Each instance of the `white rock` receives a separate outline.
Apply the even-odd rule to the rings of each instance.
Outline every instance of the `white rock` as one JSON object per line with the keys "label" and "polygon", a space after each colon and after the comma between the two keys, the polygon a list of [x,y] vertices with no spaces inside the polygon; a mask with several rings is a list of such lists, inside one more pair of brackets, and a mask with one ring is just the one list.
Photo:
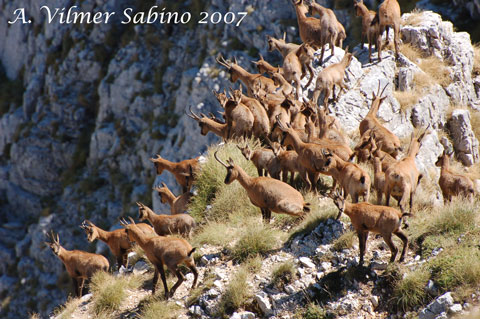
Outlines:
{"label": "white rock", "polygon": [[463,310],[462,305],[457,303],[457,304],[452,305],[449,309],[450,312],[453,313],[458,313],[462,311]]}
{"label": "white rock", "polygon": [[203,312],[200,306],[196,305],[192,305],[194,306],[189,307],[189,312],[193,315],[199,317],[203,315]]}
{"label": "white rock", "polygon": [[378,306],[379,302],[379,300],[378,296],[372,295],[370,299],[371,302],[373,307],[376,308]]}
{"label": "white rock", "polygon": [[263,314],[267,316],[271,314],[273,312],[271,304],[267,294],[266,293],[262,291],[263,292],[260,292],[255,295],[255,299],[259,306]]}

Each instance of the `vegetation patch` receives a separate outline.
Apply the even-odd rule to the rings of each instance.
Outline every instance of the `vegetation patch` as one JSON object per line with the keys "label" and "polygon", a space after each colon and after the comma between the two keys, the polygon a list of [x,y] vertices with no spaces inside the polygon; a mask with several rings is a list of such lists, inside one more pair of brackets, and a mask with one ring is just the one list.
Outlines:
{"label": "vegetation patch", "polygon": [[281,287],[294,281],[296,277],[296,268],[293,262],[291,261],[286,261],[275,268],[272,273],[272,284],[277,287]]}
{"label": "vegetation patch", "polygon": [[72,316],[75,310],[80,304],[81,302],[79,298],[69,298],[65,303],[65,304],[59,307],[54,310],[54,316],[58,319],[65,319],[72,318]]}
{"label": "vegetation patch", "polygon": [[473,45],[474,53],[474,57],[473,74],[475,76],[480,75],[480,43],[476,43]]}
{"label": "vegetation patch", "polygon": [[353,247],[354,241],[356,237],[356,233],[352,231],[347,231],[338,238],[333,242],[333,248],[337,251],[341,251],[345,249],[349,249]]}
{"label": "vegetation patch", "polygon": [[160,318],[165,319],[177,319],[181,312],[181,309],[176,303],[162,300],[157,297],[151,297],[144,303],[142,311],[139,318],[144,319],[156,319]]}
{"label": "vegetation patch", "polygon": [[253,224],[245,229],[245,231],[237,242],[232,249],[232,255],[233,259],[239,262],[245,261],[248,257],[253,257],[264,254],[271,250],[275,247],[279,233],[279,232],[268,226],[263,226],[263,224],[259,224],[255,225]]}
{"label": "vegetation patch", "polygon": [[225,291],[222,297],[218,307],[218,314],[222,316],[227,313],[230,313],[245,305],[250,297],[251,293],[250,288],[247,281],[249,276],[248,270],[241,266],[235,273],[232,278]]}
{"label": "vegetation patch", "polygon": [[424,304],[427,300],[427,296],[425,288],[430,276],[429,272],[425,269],[419,269],[406,274],[402,279],[398,281],[394,289],[393,293],[393,297],[397,305],[402,311],[406,311],[413,308]]}

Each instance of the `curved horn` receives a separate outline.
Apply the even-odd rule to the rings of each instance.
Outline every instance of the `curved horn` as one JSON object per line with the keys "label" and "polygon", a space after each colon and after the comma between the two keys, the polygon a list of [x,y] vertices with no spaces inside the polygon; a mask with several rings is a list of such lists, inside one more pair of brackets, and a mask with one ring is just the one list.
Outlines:
{"label": "curved horn", "polygon": [[383,89],[379,96],[381,97],[381,95],[382,97],[385,90],[389,85],[388,81],[387,83]]}
{"label": "curved horn", "polygon": [[286,41],[286,32],[284,32],[283,36],[283,40]]}
{"label": "curved horn", "polygon": [[238,64],[237,58],[235,56],[234,59],[234,64]]}
{"label": "curved horn", "polygon": [[191,114],[187,114],[188,116],[197,121],[199,121],[201,118],[196,114],[192,111],[192,105],[191,107],[190,105],[189,110]]}
{"label": "curved horn", "polygon": [[225,164],[222,160],[219,159],[217,153],[218,153],[218,149],[216,152],[215,150],[214,156],[216,160],[226,168],[229,168],[229,165]]}
{"label": "curved horn", "polygon": [[221,53],[219,53],[219,54],[216,58],[216,62],[225,67],[229,69],[231,68],[231,65],[229,64],[228,63],[223,57]]}
{"label": "curved horn", "polygon": [[167,188],[168,188],[166,184],[163,182],[161,183],[162,187]]}
{"label": "curved horn", "polygon": [[135,223],[132,217],[129,216],[129,221],[130,219],[131,224],[135,224]]}
{"label": "curved horn", "polygon": [[142,207],[144,205],[139,202],[136,202],[136,203],[138,207]]}
{"label": "curved horn", "polygon": [[123,218],[119,221],[120,225],[125,226],[129,225],[128,224],[128,222],[124,219],[126,218]]}

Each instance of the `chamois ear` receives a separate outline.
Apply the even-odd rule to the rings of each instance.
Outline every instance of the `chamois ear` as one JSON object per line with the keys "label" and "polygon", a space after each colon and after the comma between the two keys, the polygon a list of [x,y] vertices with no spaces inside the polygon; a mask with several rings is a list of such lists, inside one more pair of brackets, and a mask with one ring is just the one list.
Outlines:
{"label": "chamois ear", "polygon": [[227,162],[230,166],[234,166],[234,163],[232,158],[230,157]]}
{"label": "chamois ear", "polygon": [[282,40],[283,39],[285,42],[286,40],[286,32],[284,32]]}
{"label": "chamois ear", "polygon": [[139,202],[136,202],[137,206],[141,208],[142,206],[143,208],[143,204]]}
{"label": "chamois ear", "polygon": [[134,226],[135,223],[132,217],[130,216],[129,215],[129,219],[132,225],[133,224]]}

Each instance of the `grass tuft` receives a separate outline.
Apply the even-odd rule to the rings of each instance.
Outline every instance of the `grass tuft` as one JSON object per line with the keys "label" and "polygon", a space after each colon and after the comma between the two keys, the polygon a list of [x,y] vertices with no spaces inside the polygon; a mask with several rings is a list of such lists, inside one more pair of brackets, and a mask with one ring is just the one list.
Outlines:
{"label": "grass tuft", "polygon": [[393,294],[393,298],[397,305],[402,311],[406,311],[415,307],[422,305],[426,302],[427,298],[425,288],[430,276],[429,272],[424,269],[420,269],[409,273],[405,275],[402,279],[398,281],[394,289]]}
{"label": "grass tuft", "polygon": [[308,196],[305,196],[306,201],[311,203],[311,213],[307,214],[300,224],[293,228],[290,232],[289,237],[289,241],[298,236],[303,236],[311,233],[320,223],[324,223],[330,218],[334,218],[338,215],[338,211],[330,201],[329,205],[319,203],[318,199],[310,201],[308,201]]}
{"label": "grass tuft", "polygon": [[333,242],[333,248],[337,251],[341,251],[344,249],[349,249],[353,247],[354,241],[356,237],[356,233],[353,231],[347,231],[338,238]]}
{"label": "grass tuft", "polygon": [[170,302],[163,300],[158,299],[154,297],[147,297],[149,298],[143,308],[140,318],[145,319],[155,319],[159,318],[166,319],[177,319],[181,312],[181,308],[176,304],[174,302]]}
{"label": "grass tuft", "polygon": [[473,75],[475,76],[480,75],[480,43],[475,43],[474,45],[473,43],[474,54]]}
{"label": "grass tuft", "polygon": [[218,306],[218,314],[223,317],[224,314],[229,313],[236,310],[246,304],[247,300],[251,295],[250,288],[247,281],[249,273],[247,269],[241,266],[236,272],[227,287],[224,293]]}
{"label": "grass tuft", "polygon": [[296,268],[293,262],[291,261],[286,261],[275,268],[272,273],[272,284],[277,287],[281,287],[284,285],[291,283],[296,277]]}
{"label": "grass tuft", "polygon": [[71,298],[69,297],[65,304],[55,309],[53,313],[54,313],[55,318],[59,319],[63,319],[72,318],[73,313],[80,304],[81,303],[80,298]]}
{"label": "grass tuft", "polygon": [[254,224],[247,228],[246,228],[243,234],[235,245],[232,249],[232,255],[233,259],[239,262],[245,261],[248,257],[254,257],[259,255],[264,254],[273,249],[277,241],[278,236],[279,232],[268,226],[265,226],[261,224]]}
{"label": "grass tuft", "polygon": [[196,289],[191,290],[187,298],[186,303],[187,307],[189,307],[194,304],[198,303],[199,300],[202,294],[207,291],[214,286],[213,285],[213,284],[216,279],[216,276],[212,269],[208,269],[204,274],[201,285],[197,285]]}
{"label": "grass tuft", "polygon": [[295,318],[310,319],[325,319],[329,318],[328,314],[325,309],[324,309],[318,305],[312,302],[311,302],[306,305],[306,306],[301,312],[295,315]]}

